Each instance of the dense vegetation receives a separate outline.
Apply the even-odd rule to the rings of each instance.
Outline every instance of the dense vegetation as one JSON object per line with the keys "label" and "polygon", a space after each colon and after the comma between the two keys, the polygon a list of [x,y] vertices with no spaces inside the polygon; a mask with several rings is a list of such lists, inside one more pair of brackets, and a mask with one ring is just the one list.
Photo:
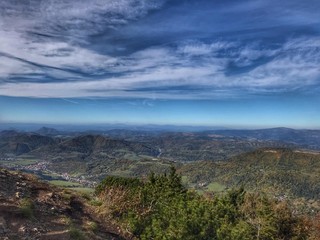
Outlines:
{"label": "dense vegetation", "polygon": [[319,176],[320,172],[320,154],[310,152],[296,151],[289,149],[260,149],[255,151],[239,155],[231,158],[227,161],[218,163],[214,162],[206,161],[183,165],[179,170],[182,175],[186,176],[190,183],[206,182],[205,183],[217,182],[228,187],[231,187],[244,185],[248,190],[255,191],[266,191],[273,195],[280,195],[295,198],[301,198],[319,200],[320,196]]}
{"label": "dense vegetation", "polygon": [[177,175],[173,167],[169,174],[158,175],[152,174],[145,180],[116,177],[108,177],[97,187],[96,192],[103,201],[100,209],[103,214],[117,220],[121,224],[123,231],[132,236],[143,239],[233,239],[307,239],[308,235],[306,222],[297,216],[293,215],[292,211],[285,201],[279,201],[267,198],[265,194],[248,193],[242,188],[230,191],[222,196],[201,196],[194,192],[186,190],[181,181],[181,177]]}

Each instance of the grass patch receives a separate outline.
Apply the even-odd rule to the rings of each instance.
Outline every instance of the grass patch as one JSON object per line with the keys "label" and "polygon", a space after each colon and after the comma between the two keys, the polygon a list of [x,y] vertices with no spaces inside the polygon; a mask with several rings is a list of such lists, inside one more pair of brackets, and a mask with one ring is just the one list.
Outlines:
{"label": "grass patch", "polygon": [[69,187],[69,188],[81,186],[81,184],[73,182],[66,181],[60,180],[53,180],[48,182],[52,183],[51,184],[62,187]]}
{"label": "grass patch", "polygon": [[[133,172],[127,169],[128,170],[119,170],[121,169],[113,171],[109,174],[111,175],[116,176],[126,177],[130,177],[131,176]],[[131,165],[130,167],[132,167]]]}
{"label": "grass patch", "polygon": [[35,159],[17,159],[15,162],[14,160],[15,164],[25,166],[35,164],[39,161]]}
{"label": "grass patch", "polygon": [[70,187],[69,189],[79,192],[83,194],[89,194],[94,193],[94,189],[93,188],[79,187]]}
{"label": "grass patch", "polygon": [[2,163],[7,164],[13,165],[24,166],[32,165],[37,163],[38,161],[39,160],[29,159],[16,159],[18,160],[2,161],[1,161]]}
{"label": "grass patch", "polygon": [[141,159],[141,157],[138,157],[140,156],[134,154],[128,153],[129,154],[125,154],[124,158],[129,160],[136,161],[137,161]]}
{"label": "grass patch", "polygon": [[207,186],[207,190],[213,192],[221,192],[225,190],[226,189],[225,186],[217,182],[213,182],[211,183]]}
{"label": "grass patch", "polygon": [[181,179],[182,183],[184,184],[188,184],[188,177],[186,176],[182,176]]}
{"label": "grass patch", "polygon": [[101,200],[97,199],[92,199],[89,203],[91,204],[89,205],[96,206],[97,206],[97,207],[102,205],[103,202]]}
{"label": "grass patch", "polygon": [[45,171],[43,171],[42,174],[43,176],[51,178],[57,178],[61,176],[58,174]]}
{"label": "grass patch", "polygon": [[61,195],[64,200],[70,201],[73,195],[72,192],[68,191],[70,190],[66,191],[65,190],[61,193],[63,194]]}
{"label": "grass patch", "polygon": [[196,193],[200,195],[202,195],[206,192],[204,190],[200,189],[195,189]]}

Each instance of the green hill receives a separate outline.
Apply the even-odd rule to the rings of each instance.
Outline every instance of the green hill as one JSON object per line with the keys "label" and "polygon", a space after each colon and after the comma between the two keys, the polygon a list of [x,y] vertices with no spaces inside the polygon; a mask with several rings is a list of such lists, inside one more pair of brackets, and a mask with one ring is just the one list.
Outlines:
{"label": "green hill", "polygon": [[[266,191],[276,196],[300,198],[320,200],[320,187],[318,179],[320,175],[320,153],[314,152],[308,152],[286,149],[262,149],[252,152],[238,155],[225,162],[217,162],[205,161],[187,164],[181,167],[179,171],[188,181],[188,183],[202,190],[211,183],[217,183],[229,188],[237,186],[244,186],[252,191]],[[201,187],[201,182],[204,187]]]}

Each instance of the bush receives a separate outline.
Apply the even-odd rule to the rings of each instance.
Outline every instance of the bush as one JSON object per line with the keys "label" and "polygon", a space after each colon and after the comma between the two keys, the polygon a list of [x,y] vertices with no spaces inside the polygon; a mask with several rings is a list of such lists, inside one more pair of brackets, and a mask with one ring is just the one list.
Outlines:
{"label": "bush", "polygon": [[135,178],[129,178],[114,176],[108,176],[96,187],[95,192],[97,195],[99,194],[107,188],[110,187],[119,187],[129,189],[134,189],[139,187],[143,184],[142,183],[139,179]]}
{"label": "bush", "polygon": [[100,206],[104,203],[103,202],[97,199],[93,199],[88,203],[92,206]]}
{"label": "bush", "polygon": [[19,204],[19,210],[20,212],[24,217],[29,218],[29,219],[34,217],[34,205],[30,198],[25,198],[21,200]]}
{"label": "bush", "polygon": [[194,192],[189,192],[183,187],[180,176],[176,174],[175,170],[173,167],[169,174],[156,175],[151,174],[147,181],[143,182],[136,180],[120,178],[108,178],[99,187],[99,191],[109,191],[102,186],[108,186],[112,194],[107,194],[118,200],[111,204],[109,200],[105,206],[114,211],[112,217],[117,219],[119,223],[123,225],[125,230],[129,225],[129,232],[140,239],[197,239],[201,240],[214,239],[220,240],[273,239],[305,239],[307,235],[304,227],[300,219],[294,216],[287,205],[281,205],[275,201],[268,199],[264,194],[254,194],[248,193],[242,188],[229,191],[226,195],[209,199],[199,195]]}
{"label": "bush", "polygon": [[88,230],[94,232],[96,232],[97,231],[99,227],[97,223],[95,222],[88,222],[87,225]]}
{"label": "bush", "polygon": [[84,240],[86,239],[84,233],[80,230],[76,228],[73,226],[71,226],[69,230],[70,238],[72,240]]}

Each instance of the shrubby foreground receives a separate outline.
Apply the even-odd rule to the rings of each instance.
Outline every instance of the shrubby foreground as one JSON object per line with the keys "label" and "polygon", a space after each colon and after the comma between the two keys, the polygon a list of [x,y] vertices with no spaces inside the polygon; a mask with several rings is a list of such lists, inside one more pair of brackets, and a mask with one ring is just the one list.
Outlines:
{"label": "shrubby foreground", "polygon": [[315,233],[310,234],[311,224],[307,219],[295,215],[293,210],[289,206],[287,202],[268,198],[266,194],[246,192],[243,188],[229,191],[226,195],[216,196],[201,196],[193,191],[188,191],[183,185],[180,178],[173,167],[169,174],[158,175],[152,174],[145,180],[110,176],[103,180],[96,190],[103,202],[100,208],[104,215],[114,219],[120,224],[125,234],[134,236],[140,239],[219,239],[223,240],[250,239],[316,239]]}

